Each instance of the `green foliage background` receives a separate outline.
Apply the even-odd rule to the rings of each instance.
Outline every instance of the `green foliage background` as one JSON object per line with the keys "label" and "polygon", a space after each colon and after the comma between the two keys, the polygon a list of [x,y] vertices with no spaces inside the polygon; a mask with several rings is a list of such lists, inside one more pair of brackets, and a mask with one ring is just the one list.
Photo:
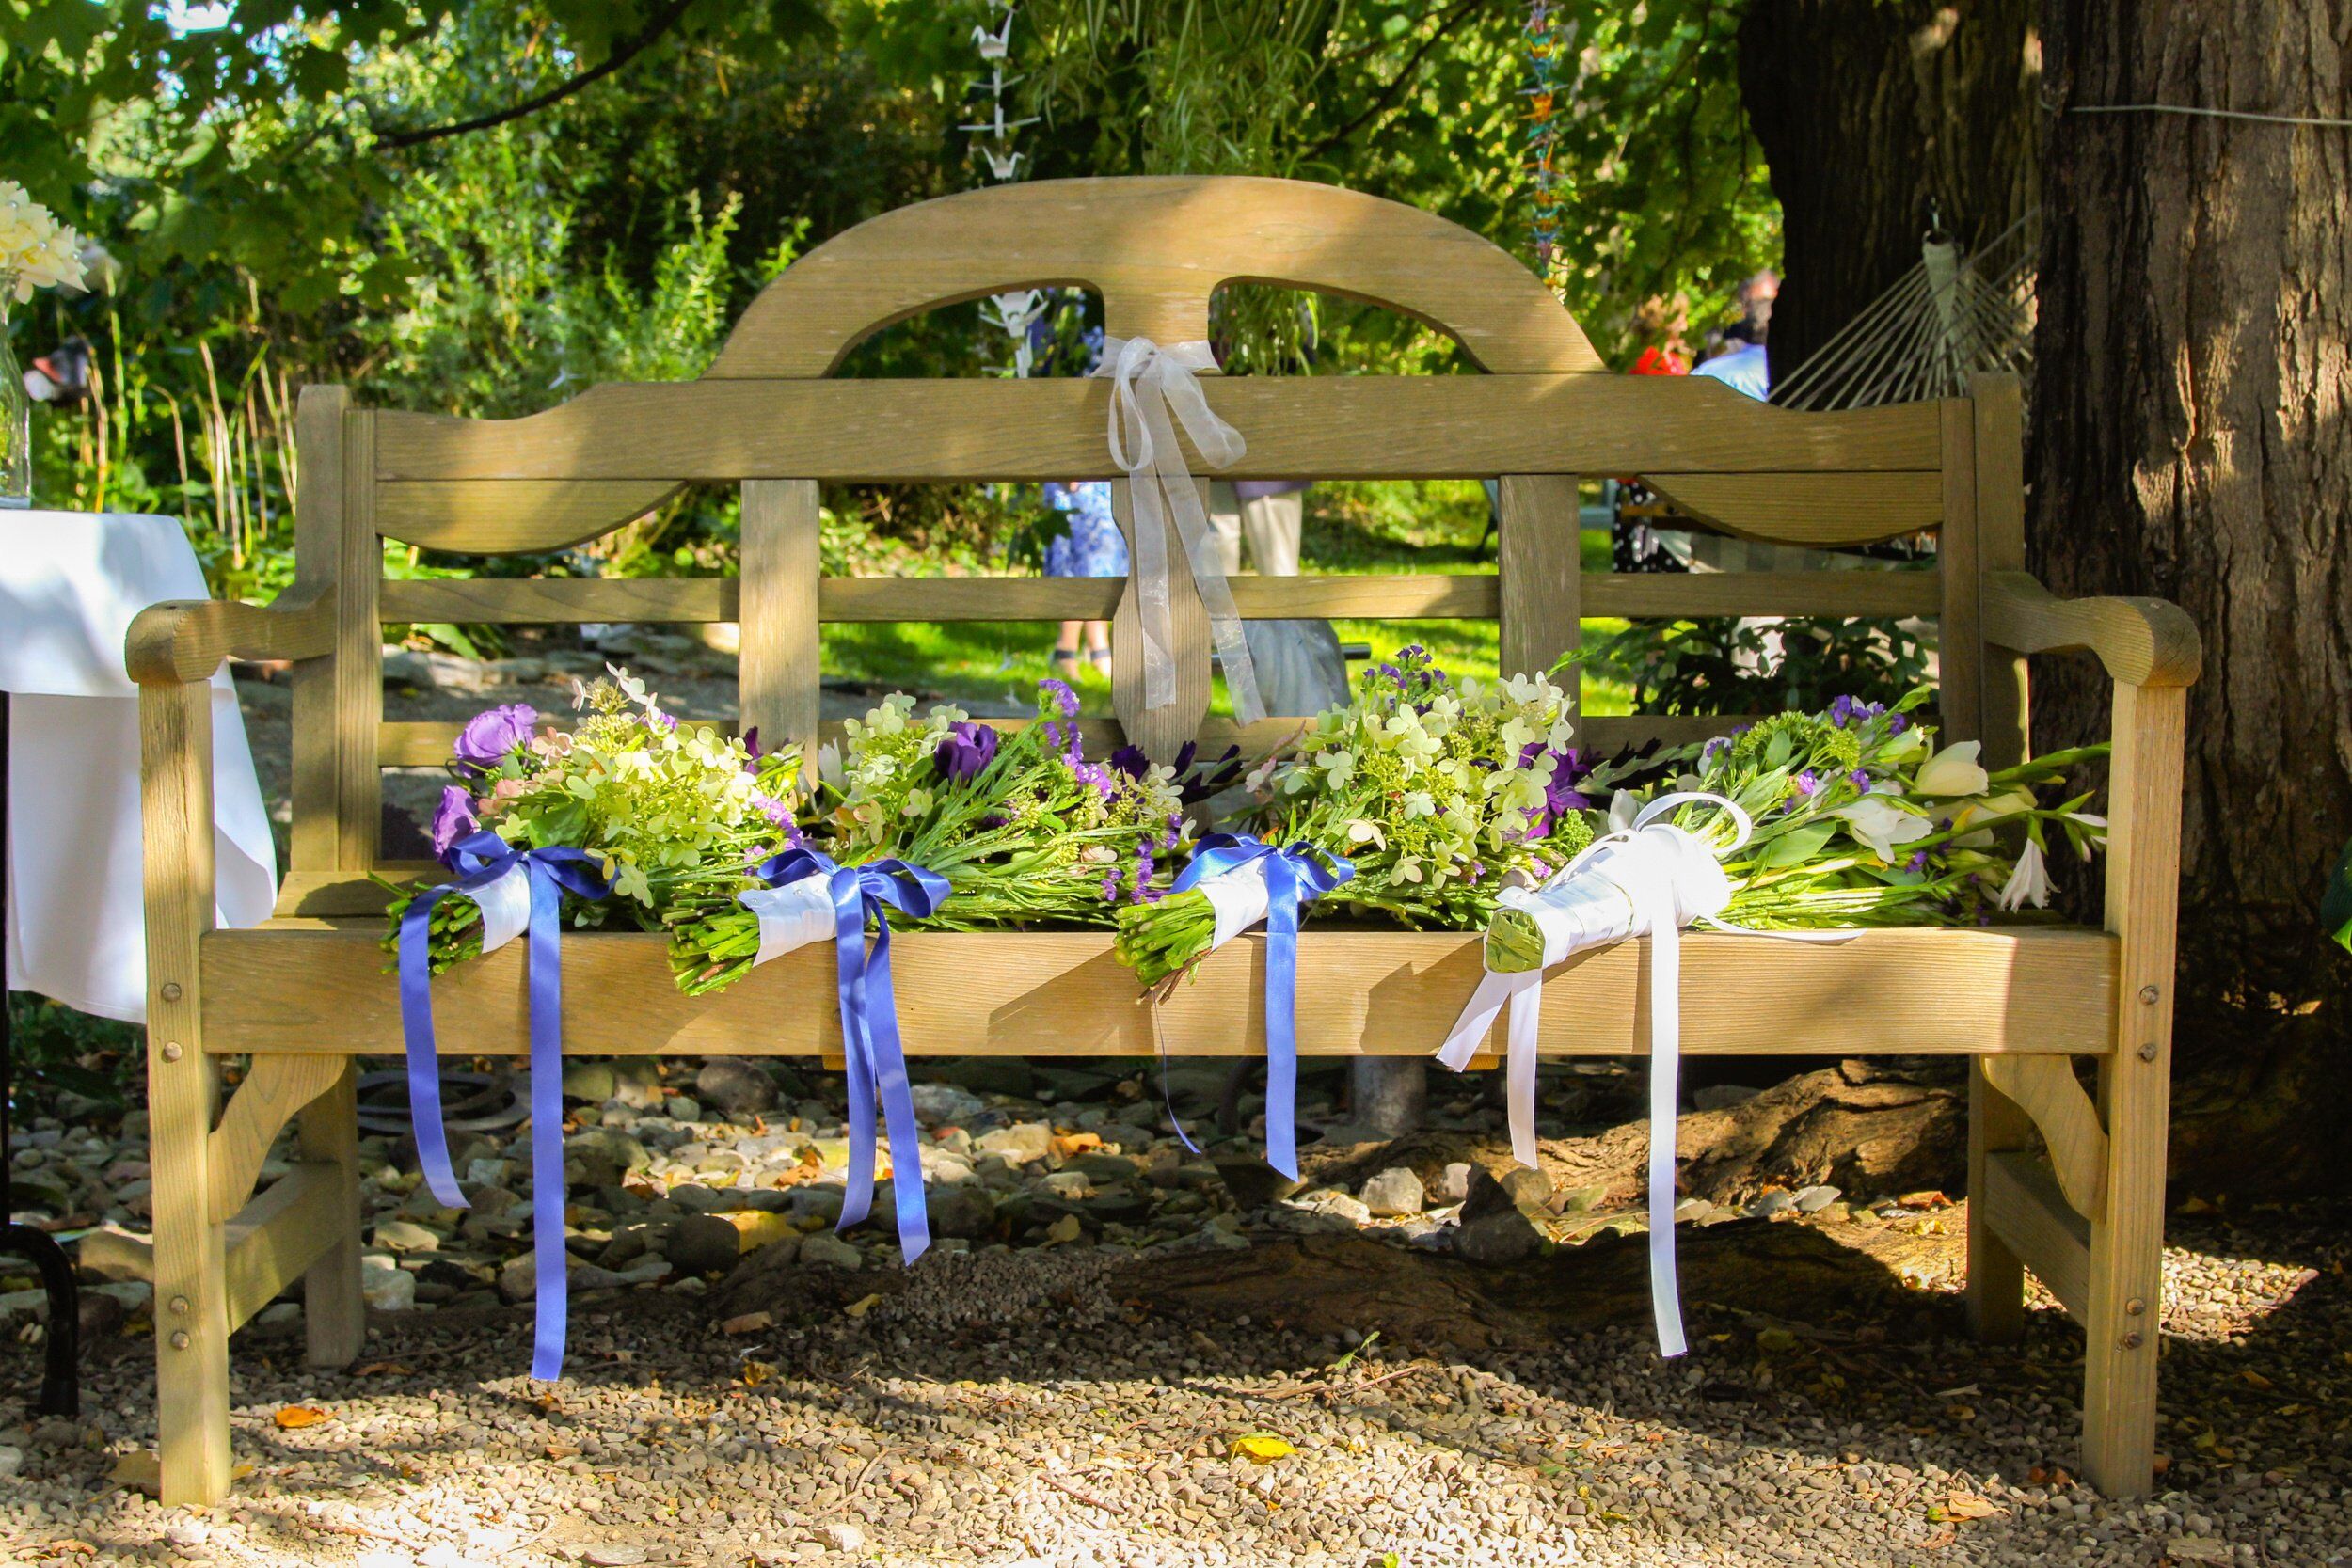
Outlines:
{"label": "green foliage background", "polygon": [[[502,416],[548,405],[597,380],[696,375],[752,294],[803,249],[888,208],[982,182],[964,134],[978,61],[970,33],[992,8],[970,0],[513,0],[166,6],[106,0],[0,0],[0,168],[109,249],[118,263],[90,295],[44,295],[8,324],[24,359],[79,333],[94,345],[98,392],[79,412],[43,416],[41,493],[61,504],[180,514],[221,592],[266,594],[287,576],[294,395],[305,381],[351,380],[373,404]],[[1528,255],[1523,6],[1470,0],[1037,0],[1017,13],[1009,63],[1027,177],[1137,172],[1261,172],[1327,180],[1416,203]],[[1704,317],[1776,248],[1776,214],[1739,107],[1730,53],[1737,7],[1696,0],[1571,0],[1576,84],[1559,121],[1572,216],[1556,281],[1605,355],[1623,357],[1637,304],[1679,291]],[[1459,370],[1451,344],[1382,311],[1254,289],[1219,303],[1236,370],[1298,373]],[[929,568],[996,555],[1023,520],[1018,496],[857,493],[831,496],[840,554]],[[732,552],[732,501],[691,496],[568,564],[603,573],[723,569]],[[979,374],[986,341],[969,306],[894,327],[858,352],[846,374]],[[419,561],[401,551],[396,572],[516,570],[537,564]],[[616,59],[613,70],[565,96],[562,87]]]}

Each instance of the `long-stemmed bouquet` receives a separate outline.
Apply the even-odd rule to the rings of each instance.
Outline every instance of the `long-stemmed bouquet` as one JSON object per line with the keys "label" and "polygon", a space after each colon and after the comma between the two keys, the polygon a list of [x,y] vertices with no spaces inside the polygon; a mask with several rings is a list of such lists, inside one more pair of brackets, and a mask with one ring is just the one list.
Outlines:
{"label": "long-stemmed bouquet", "polygon": [[[565,896],[564,916],[577,927],[628,921],[643,928],[659,928],[668,902],[704,887],[737,882],[744,866],[801,841],[793,806],[803,794],[800,753],[788,748],[760,754],[755,745],[666,713],[640,679],[612,667],[609,678],[575,687],[573,728],[542,732],[536,711],[521,703],[487,709],[464,725],[448,766],[456,782],[445,786],[430,830],[436,856],[455,871],[463,847],[486,832],[516,850],[567,848],[581,851],[612,892],[609,900]],[[481,909],[470,895],[441,896],[430,913],[431,970],[437,974],[482,950]],[[388,949],[396,949],[401,922],[418,894],[389,882]]]}
{"label": "long-stemmed bouquet", "polygon": [[[1120,910],[1155,897],[1191,833],[1183,810],[1188,799],[1217,785],[1217,769],[1196,767],[1189,749],[1170,765],[1156,765],[1130,747],[1097,764],[1083,754],[1076,697],[1064,683],[1051,679],[1040,685],[1037,723],[1009,733],[991,728],[945,705],[918,719],[912,697],[895,694],[846,728],[845,740],[818,750],[811,844],[843,866],[900,863],[944,878],[950,891],[927,912],[908,912],[900,925],[959,930],[1046,925],[1104,925]],[[707,886],[673,904],[668,917],[674,972],[681,990],[699,995],[725,988],[748,971],[761,952],[760,916],[737,896],[756,879],[743,876],[732,886]]]}
{"label": "long-stemmed bouquet", "polygon": [[[1588,844],[1593,833],[1578,782],[1587,769],[1570,745],[1569,704],[1562,689],[1542,676],[1512,676],[1494,683],[1454,682],[1417,645],[1361,673],[1350,703],[1320,714],[1289,753],[1269,757],[1248,780],[1262,799],[1245,824],[1270,844],[1301,846],[1331,865],[1352,864],[1354,876],[1321,896],[1326,910],[1387,918],[1412,928],[1477,929],[1486,922],[1503,887],[1549,876]],[[1118,954],[1149,985],[1185,968],[1209,952],[1216,936],[1217,910],[1211,893],[1197,887],[1119,911]]]}

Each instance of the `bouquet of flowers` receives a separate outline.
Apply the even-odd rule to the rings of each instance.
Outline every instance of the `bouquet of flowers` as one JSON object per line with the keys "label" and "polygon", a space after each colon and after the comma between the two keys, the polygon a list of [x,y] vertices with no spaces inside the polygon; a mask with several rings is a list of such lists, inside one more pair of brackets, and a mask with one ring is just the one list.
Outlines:
{"label": "bouquet of flowers", "polygon": [[[1418,645],[1360,674],[1352,701],[1320,714],[1289,756],[1271,755],[1248,781],[1263,799],[1248,822],[1266,841],[1302,846],[1332,865],[1353,864],[1353,876],[1324,897],[1352,912],[1382,914],[1410,927],[1474,929],[1486,924],[1503,887],[1546,878],[1591,842],[1590,801],[1578,786],[1589,768],[1570,746],[1567,696],[1544,676],[1512,676],[1491,684],[1452,681]],[[1211,892],[1196,887],[1119,911],[1117,952],[1147,985],[1184,969],[1212,949],[1218,915]]]}
{"label": "bouquet of flowers", "polygon": [[[1155,765],[1131,746],[1096,764],[1083,755],[1075,695],[1066,684],[1050,678],[1039,687],[1038,722],[1009,734],[972,721],[960,709],[943,705],[918,720],[913,697],[896,693],[846,728],[845,740],[818,750],[811,843],[844,866],[899,863],[943,877],[952,890],[931,912],[908,912],[908,925],[961,930],[1035,925],[1104,925],[1117,910],[1149,901],[1165,888],[1169,862],[1190,843],[1184,807],[1238,771],[1234,753],[1204,768],[1187,747],[1172,765]],[[736,897],[756,880],[740,875],[732,882],[708,883],[672,904],[667,917],[675,974],[682,991],[701,995],[729,986],[754,964],[761,948],[760,918]]]}
{"label": "bouquet of flowers", "polygon": [[[1992,912],[2046,904],[2050,885],[2046,855],[2054,831],[2085,861],[2104,840],[2105,819],[2083,811],[2088,796],[2042,808],[2034,793],[2075,764],[2106,753],[2097,746],[2049,753],[1990,775],[1980,765],[1976,740],[1936,748],[1933,731],[1910,717],[1930,694],[1923,687],[1892,706],[1840,698],[1823,712],[1779,714],[1746,729],[1660,758],[1674,775],[1647,795],[1621,791],[1611,803],[1608,827],[1623,833],[1640,814],[1690,833],[1716,855],[1729,895],[1708,918],[1754,929],[1977,924]],[[1488,925],[1486,962],[1493,973],[1519,973],[1545,968],[1545,942],[1534,896],[1507,901]],[[2004,828],[2022,828],[2013,852],[1995,834]],[[1605,768],[1586,783],[1597,789],[1608,782]]]}
{"label": "bouquet of flowers", "polygon": [[[760,754],[755,738],[731,739],[665,713],[641,679],[609,666],[610,678],[576,687],[573,707],[582,715],[570,731],[539,732],[537,712],[521,704],[491,708],[468,722],[454,743],[450,769],[459,781],[445,787],[430,831],[436,854],[454,871],[460,848],[486,831],[516,850],[566,847],[585,852],[612,886],[610,901],[566,898],[566,915],[579,927],[628,919],[644,928],[658,928],[667,904],[696,890],[739,882],[743,867],[802,841],[792,804],[802,794],[799,752],[787,750]],[[473,897],[453,895],[431,909],[431,968],[437,974],[482,950],[481,911]],[[394,895],[385,947],[395,950],[402,918],[418,894],[386,881]]]}

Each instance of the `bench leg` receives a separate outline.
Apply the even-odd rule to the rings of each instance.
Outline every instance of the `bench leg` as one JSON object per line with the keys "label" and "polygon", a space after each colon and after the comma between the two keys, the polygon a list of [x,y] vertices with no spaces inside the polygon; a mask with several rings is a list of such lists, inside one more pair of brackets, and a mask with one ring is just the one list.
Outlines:
{"label": "bench leg", "polygon": [[304,1291],[307,1358],[311,1366],[339,1369],[349,1365],[364,1347],[365,1304],[361,1291],[356,1062],[347,1065],[340,1081],[300,1112],[296,1135],[303,1160],[333,1165],[340,1180],[339,1212],[343,1218],[342,1233],[304,1274]]}
{"label": "bench leg", "polygon": [[2024,1267],[2017,1256],[1995,1236],[1991,1220],[1986,1159],[1989,1154],[2031,1147],[2032,1123],[2026,1113],[1991,1085],[1979,1059],[1969,1062],[1968,1151],[1967,1304],[1971,1332],[1981,1341],[2007,1343],[2020,1338],[2024,1324]]}
{"label": "bench leg", "polygon": [[2175,953],[2179,818],[2185,691],[2119,685],[2116,693],[2106,922],[2119,937],[2119,1049],[2101,1064],[2099,1101],[2109,1142],[2101,1213],[2092,1214],[2087,1300],[2083,1460],[2087,1477],[2110,1497],[2138,1497],[2152,1489],[2161,1315],[2162,1251]]}

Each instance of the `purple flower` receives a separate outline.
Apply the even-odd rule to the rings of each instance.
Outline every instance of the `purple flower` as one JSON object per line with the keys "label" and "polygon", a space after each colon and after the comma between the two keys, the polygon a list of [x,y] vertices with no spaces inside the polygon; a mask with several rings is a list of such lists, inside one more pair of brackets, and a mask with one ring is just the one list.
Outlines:
{"label": "purple flower", "polygon": [[763,755],[760,745],[758,725],[753,725],[743,733],[742,739],[750,759],[755,761]]}
{"label": "purple flower", "polygon": [[675,717],[658,709],[649,707],[644,713],[642,722],[650,730],[660,733],[668,733],[675,730],[678,721]]}
{"label": "purple flower", "polygon": [[1851,696],[1840,694],[1832,704],[1829,711],[1833,724],[1841,729],[1855,717],[1857,705]]}
{"label": "purple flower", "polygon": [[958,721],[951,724],[933,752],[934,766],[945,778],[957,782],[969,781],[986,768],[998,752],[999,737],[995,730],[986,725],[969,721]]}
{"label": "purple flower", "polygon": [[1908,727],[1907,716],[1900,714],[1897,714],[1889,721],[1889,735],[1899,735],[1904,732]]}
{"label": "purple flower", "polygon": [[462,785],[445,785],[431,826],[431,837],[436,857],[446,861],[454,843],[478,829],[480,825],[469,793]]}
{"label": "purple flower", "polygon": [[1858,768],[1850,772],[1849,781],[1858,792],[1867,793],[1870,785],[1870,780],[1867,770]]}
{"label": "purple flower", "polygon": [[[1549,836],[1567,811],[1590,809],[1594,802],[1574,786],[1594,768],[1583,760],[1578,749],[1570,748],[1552,753],[1556,762],[1551,776],[1545,784],[1545,805],[1529,812],[1525,838],[1533,840]],[[1527,766],[1544,750],[1540,743],[1533,743],[1521,753],[1520,766]]]}
{"label": "purple flower", "polygon": [[1050,677],[1040,682],[1040,691],[1052,695],[1061,714],[1066,719],[1075,718],[1080,710],[1080,701],[1068,683]]}
{"label": "purple flower", "polygon": [[1795,791],[1807,797],[1817,794],[1820,787],[1820,781],[1815,773],[1808,769],[1800,772],[1792,782]]}
{"label": "purple flower", "polygon": [[1115,868],[1105,877],[1101,889],[1101,896],[1104,902],[1114,902],[1118,900],[1120,886],[1119,871]]}
{"label": "purple flower", "polygon": [[1080,761],[1073,761],[1072,770],[1074,777],[1095,788],[1099,795],[1107,800],[1117,793],[1118,785],[1111,772],[1104,767]]}
{"label": "purple flower", "polygon": [[1929,864],[1929,855],[1927,850],[1917,850],[1906,863],[1906,870],[1915,873],[1923,873]]}
{"label": "purple flower", "polygon": [[487,775],[531,740],[538,714],[529,705],[516,704],[488,709],[468,721],[453,747],[456,770],[465,776],[477,779]]}
{"label": "purple flower", "polygon": [[1151,765],[1148,756],[1140,748],[1131,744],[1124,744],[1113,751],[1105,761],[1111,769],[1130,779],[1139,780],[1145,777]]}

